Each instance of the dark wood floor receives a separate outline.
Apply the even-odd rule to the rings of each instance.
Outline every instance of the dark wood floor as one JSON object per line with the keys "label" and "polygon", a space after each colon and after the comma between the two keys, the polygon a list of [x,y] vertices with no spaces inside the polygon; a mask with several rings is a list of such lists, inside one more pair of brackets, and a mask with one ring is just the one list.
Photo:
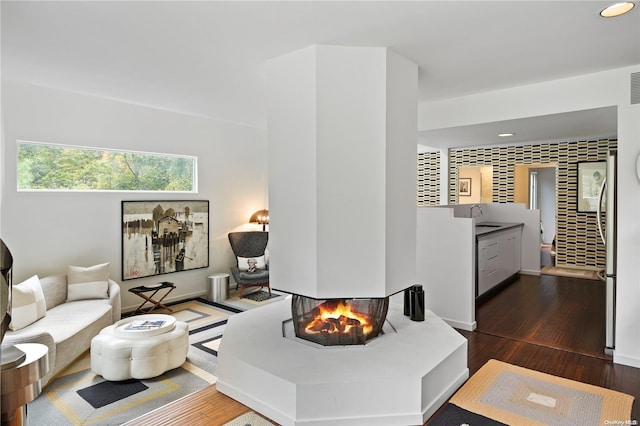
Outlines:
{"label": "dark wood floor", "polygon": [[619,391],[634,396],[635,400],[630,420],[640,420],[640,369],[613,364],[610,357],[604,354],[605,340],[605,283],[598,281],[542,275],[538,277],[524,276],[478,307],[476,313],[477,328],[475,332],[458,331],[468,339],[469,347],[468,365],[472,375],[491,358],[527,368],[594,385]]}
{"label": "dark wood floor", "polygon": [[599,281],[560,277],[545,275],[539,277],[522,275],[520,279],[491,298],[477,308],[476,317],[478,332],[537,344],[606,359],[612,359],[604,354],[605,340],[605,282]]}
{"label": "dark wood floor", "polygon": [[[468,339],[468,365],[472,375],[491,358],[523,367],[574,380],[619,391],[632,395],[635,399],[630,420],[640,420],[640,369],[613,364],[602,352],[604,345],[604,284],[596,281],[546,276],[536,277],[525,276],[477,308],[478,329],[474,332],[458,331]],[[250,409],[220,393],[213,386],[130,422],[126,425],[221,425]]]}

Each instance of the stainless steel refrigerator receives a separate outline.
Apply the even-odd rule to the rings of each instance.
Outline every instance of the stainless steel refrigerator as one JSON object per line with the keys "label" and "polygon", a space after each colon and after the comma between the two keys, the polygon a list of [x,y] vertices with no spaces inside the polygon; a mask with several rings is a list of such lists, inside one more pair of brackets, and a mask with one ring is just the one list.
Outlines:
{"label": "stainless steel refrigerator", "polygon": [[607,159],[607,167],[606,176],[601,188],[600,193],[597,214],[598,227],[599,233],[606,250],[606,265],[604,270],[602,276],[606,284],[606,340],[605,353],[612,356],[615,346],[615,314],[616,292],[616,207],[616,184],[617,154],[616,150],[610,150]]}

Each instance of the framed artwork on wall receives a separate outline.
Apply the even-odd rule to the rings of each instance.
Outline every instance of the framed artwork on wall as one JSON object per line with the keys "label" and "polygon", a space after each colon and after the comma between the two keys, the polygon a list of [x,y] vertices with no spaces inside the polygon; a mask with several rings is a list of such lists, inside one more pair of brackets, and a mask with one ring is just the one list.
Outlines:
{"label": "framed artwork on wall", "polygon": [[[576,204],[578,212],[596,212],[600,200],[599,196],[601,187],[606,175],[606,161],[598,162],[579,162],[577,170],[577,200]],[[604,202],[603,204],[603,212],[604,210]]]}
{"label": "framed artwork on wall", "polygon": [[122,237],[122,279],[127,280],[208,267],[209,263],[209,201],[196,200],[154,201],[146,200],[144,201],[122,201],[121,227]]}
{"label": "framed artwork on wall", "polygon": [[472,179],[470,178],[461,178],[459,179],[458,188],[458,195],[461,196],[471,196],[471,185]]}

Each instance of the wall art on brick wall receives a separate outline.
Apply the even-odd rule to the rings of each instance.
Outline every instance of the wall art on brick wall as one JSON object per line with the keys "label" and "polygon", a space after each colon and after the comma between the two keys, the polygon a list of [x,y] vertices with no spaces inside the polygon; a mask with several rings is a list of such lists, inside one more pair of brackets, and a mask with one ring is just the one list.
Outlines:
{"label": "wall art on brick wall", "polygon": [[598,162],[579,162],[577,170],[578,175],[577,184],[577,208],[578,212],[596,212],[598,207],[600,190],[603,182],[606,176],[606,161]]}
{"label": "wall art on brick wall", "polygon": [[122,201],[122,279],[127,280],[208,267],[209,263],[209,202],[200,200],[178,200],[164,201]]}
{"label": "wall art on brick wall", "polygon": [[471,185],[472,179],[470,178],[460,178],[459,181],[458,190],[458,194],[461,196],[471,196]]}

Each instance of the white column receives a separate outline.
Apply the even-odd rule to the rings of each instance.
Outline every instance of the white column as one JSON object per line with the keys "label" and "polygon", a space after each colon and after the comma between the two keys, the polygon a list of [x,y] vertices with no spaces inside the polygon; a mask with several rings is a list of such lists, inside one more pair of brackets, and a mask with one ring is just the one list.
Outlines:
{"label": "white column", "polygon": [[415,199],[417,119],[417,66],[385,48],[363,48],[332,46],[313,46],[270,61],[268,68],[268,129],[270,217],[270,280],[274,288],[315,298],[364,297],[385,297],[415,283]]}

